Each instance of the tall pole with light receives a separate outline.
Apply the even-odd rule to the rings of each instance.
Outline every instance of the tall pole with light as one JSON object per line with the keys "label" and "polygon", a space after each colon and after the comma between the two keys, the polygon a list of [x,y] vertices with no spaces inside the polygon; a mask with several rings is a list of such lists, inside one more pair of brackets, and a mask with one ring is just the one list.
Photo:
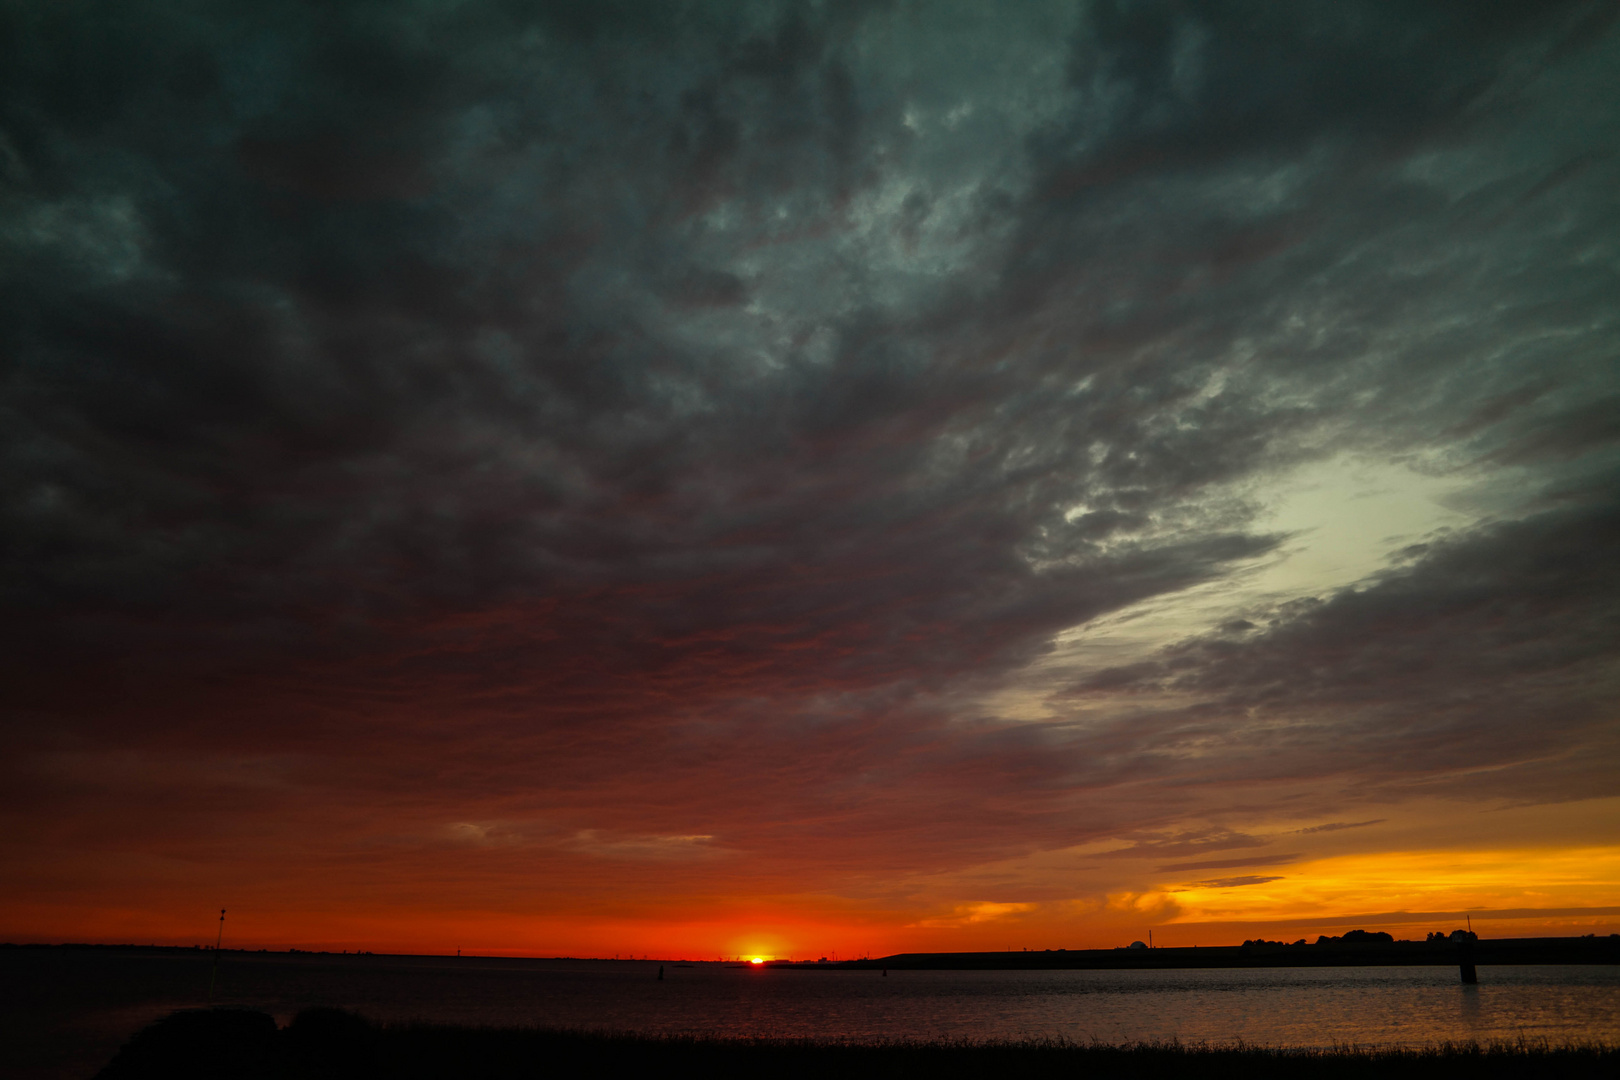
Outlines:
{"label": "tall pole with light", "polygon": [[218,962],[226,910],[220,909],[218,933],[217,933],[210,981],[209,996],[209,1003],[213,1002],[217,977]]}

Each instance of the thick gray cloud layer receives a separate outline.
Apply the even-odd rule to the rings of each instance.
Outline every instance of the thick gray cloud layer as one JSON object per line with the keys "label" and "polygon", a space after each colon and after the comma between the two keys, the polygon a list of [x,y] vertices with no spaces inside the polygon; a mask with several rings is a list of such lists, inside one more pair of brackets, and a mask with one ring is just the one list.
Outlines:
{"label": "thick gray cloud layer", "polygon": [[[804,822],[856,850],[907,841],[938,863],[1162,824],[1160,811],[1097,808],[1085,794],[1154,776],[1181,785],[1332,775],[1354,786],[1432,783],[1476,767],[1505,768],[1498,793],[1530,799],[1613,794],[1618,444],[1616,35],[1604,3],[1120,3],[984,4],[5,4],[0,78],[0,495],[10,737],[18,748],[131,747],[162,753],[204,729],[221,749],[306,754],[295,783],[325,790],[321,762],[365,751],[377,790],[416,789],[424,761],[448,762],[429,800],[496,799],[631,832],[657,819],[706,838],[742,814]],[[1335,454],[1360,454],[1467,481],[1479,527],[1406,551],[1387,573],[1345,591],[1253,612],[1054,697],[1059,723],[1032,728],[962,711],[1087,619],[1230,574],[1285,542],[1262,523],[1269,478]],[[778,803],[720,789],[727,768],[765,754],[780,762]],[[31,772],[12,789],[25,816],[77,789]],[[662,803],[636,795],[635,779],[672,765],[691,781]]]}

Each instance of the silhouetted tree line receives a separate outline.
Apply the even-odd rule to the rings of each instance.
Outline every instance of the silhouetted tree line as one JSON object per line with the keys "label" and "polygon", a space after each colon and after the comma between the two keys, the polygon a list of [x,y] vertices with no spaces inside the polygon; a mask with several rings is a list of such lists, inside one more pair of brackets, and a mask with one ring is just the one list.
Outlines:
{"label": "silhouetted tree line", "polygon": [[[1317,938],[1315,944],[1320,945],[1347,944],[1393,944],[1396,940],[1387,932],[1356,929],[1339,936],[1322,935]],[[1478,941],[1477,934],[1469,930],[1458,929],[1449,933],[1431,932],[1424,938],[1427,943],[1455,943],[1465,941]],[[1257,938],[1243,941],[1243,946],[1284,946],[1291,943]],[[1302,938],[1290,944],[1305,945],[1307,940]]]}
{"label": "silhouetted tree line", "polygon": [[1357,929],[1348,932],[1341,937],[1318,936],[1317,945],[1332,944],[1394,944],[1394,939],[1390,933],[1379,931],[1368,931]]}

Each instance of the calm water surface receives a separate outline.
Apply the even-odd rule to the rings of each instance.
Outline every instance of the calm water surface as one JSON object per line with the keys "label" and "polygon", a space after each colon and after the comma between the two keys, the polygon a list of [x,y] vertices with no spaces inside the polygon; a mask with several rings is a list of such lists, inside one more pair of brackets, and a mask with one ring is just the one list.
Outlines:
{"label": "calm water surface", "polygon": [[[756,1035],[862,1040],[886,1039],[1059,1037],[1080,1041],[1246,1042],[1286,1046],[1420,1046],[1447,1041],[1519,1039],[1620,1043],[1620,966],[1481,966],[1479,986],[1463,987],[1453,967],[1301,968],[1148,971],[878,972],[756,970],[718,965],[666,966],[666,978],[657,982],[658,963],[250,954],[225,954],[220,966],[218,1002],[263,1009],[285,1022],[300,1009],[321,1004],[351,1008],[380,1019],[625,1030],[652,1033]],[[135,1029],[173,1009],[207,1003],[208,968],[206,955],[0,950],[0,975],[7,985],[5,1039],[25,1057],[24,1076],[88,1077]]]}

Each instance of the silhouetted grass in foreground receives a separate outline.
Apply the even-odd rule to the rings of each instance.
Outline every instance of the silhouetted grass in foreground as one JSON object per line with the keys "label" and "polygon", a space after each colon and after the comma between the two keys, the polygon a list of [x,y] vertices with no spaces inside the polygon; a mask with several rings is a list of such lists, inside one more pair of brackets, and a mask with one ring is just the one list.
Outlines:
{"label": "silhouetted grass in foreground", "polygon": [[1558,1046],[1529,1042],[1446,1045],[1418,1050],[1294,1050],[1242,1045],[1078,1044],[1061,1040],[888,1042],[852,1044],[790,1039],[659,1036],[537,1029],[501,1029],[422,1024],[378,1024],[351,1013],[330,1009],[308,1009],[279,1031],[270,1016],[242,1009],[179,1011],[137,1033],[97,1080],[328,1078],[477,1078],[481,1080],[632,1073],[780,1077],[868,1076],[901,1077],[1013,1076],[1114,1077],[1380,1077],[1590,1077],[1610,1080],[1620,1074],[1620,1047]]}

